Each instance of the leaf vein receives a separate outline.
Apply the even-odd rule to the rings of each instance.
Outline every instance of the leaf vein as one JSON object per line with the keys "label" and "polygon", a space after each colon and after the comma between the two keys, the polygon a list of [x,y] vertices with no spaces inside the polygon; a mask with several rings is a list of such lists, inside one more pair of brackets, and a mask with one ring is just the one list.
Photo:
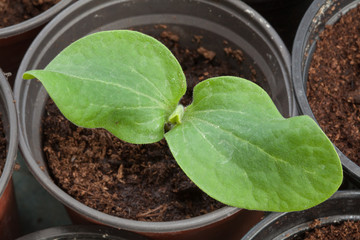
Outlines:
{"label": "leaf vein", "polygon": [[[204,123],[211,126],[215,128],[217,128],[230,135],[241,141],[246,143],[258,149],[266,155],[275,160],[276,163],[276,161],[281,162],[287,165],[292,165],[290,162],[286,161],[285,160],[274,156],[267,152],[259,146],[238,136],[232,132],[225,129],[220,126],[215,125],[208,121],[199,118],[193,117],[192,118]],[[314,174],[313,173],[305,169],[302,169],[306,172],[310,174]],[[192,124],[194,125],[193,122]]]}
{"label": "leaf vein", "polygon": [[102,80],[96,79],[92,79],[84,77],[76,76],[73,75],[68,73],[63,73],[59,71],[47,70],[45,71],[52,72],[62,74],[76,79],[76,78],[82,81],[86,81],[95,82],[106,85],[110,85],[115,87],[127,90],[132,92],[139,96],[142,96],[154,101],[163,106],[165,106],[165,104],[161,102],[157,99],[153,97],[146,94],[140,92],[132,88],[124,86],[118,83],[110,82],[106,82]]}
{"label": "leaf vein", "polygon": [[162,98],[163,100],[167,102],[167,104],[170,104],[170,102],[163,94],[157,86],[152,82],[144,75],[136,70],[137,69],[128,65],[125,66],[127,67],[133,72],[137,74],[142,77],[145,81],[153,87]]}
{"label": "leaf vein", "polygon": [[162,109],[161,107],[151,106],[144,106],[132,107],[128,106],[118,107],[107,105],[103,105],[91,103],[88,105],[93,106],[94,106],[102,108],[110,108],[118,110],[130,110],[147,109]]}
{"label": "leaf vein", "polygon": [[206,142],[208,142],[208,144],[220,154],[224,159],[228,159],[227,161],[221,163],[224,164],[229,161],[231,160],[229,159],[224,155],[224,154],[217,150],[217,148],[207,139],[205,134],[198,128],[197,128],[195,124],[191,122],[191,123],[193,126],[199,133]]}

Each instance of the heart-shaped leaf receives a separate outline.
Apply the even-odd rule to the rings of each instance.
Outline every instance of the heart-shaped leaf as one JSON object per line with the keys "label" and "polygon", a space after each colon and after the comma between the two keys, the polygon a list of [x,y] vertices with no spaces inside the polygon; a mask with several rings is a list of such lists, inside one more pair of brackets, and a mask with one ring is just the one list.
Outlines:
{"label": "heart-shaped leaf", "polygon": [[283,118],[265,91],[250,81],[233,77],[219,77],[204,81],[194,88],[194,101],[185,111],[181,124],[176,125],[172,130],[166,133],[165,137],[176,160],[187,175],[203,190],[214,198],[226,204],[242,208],[272,211],[294,211],[309,208],[329,198],[338,188],[342,181],[342,169],[340,160],[332,144],[314,121],[309,116],[301,116],[288,119]]}
{"label": "heart-shaped leaf", "polygon": [[78,125],[90,128],[101,127],[108,130],[121,139],[133,143],[149,143],[161,140],[164,135],[164,125],[170,115],[176,107],[178,102],[186,90],[186,80],[180,65],[176,59],[166,47],[155,39],[139,32],[124,30],[106,31],[92,34],[73,43],[52,60],[44,70],[34,70],[26,72],[23,77],[27,79],[37,78],[42,82],[49,94],[66,118]]}

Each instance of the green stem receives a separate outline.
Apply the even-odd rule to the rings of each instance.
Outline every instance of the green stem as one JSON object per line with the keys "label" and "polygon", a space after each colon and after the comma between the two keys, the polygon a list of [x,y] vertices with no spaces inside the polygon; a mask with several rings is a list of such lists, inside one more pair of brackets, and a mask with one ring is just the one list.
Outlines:
{"label": "green stem", "polygon": [[168,121],[170,124],[174,125],[181,124],[182,118],[184,114],[184,106],[180,104],[179,104],[171,115],[169,116]]}

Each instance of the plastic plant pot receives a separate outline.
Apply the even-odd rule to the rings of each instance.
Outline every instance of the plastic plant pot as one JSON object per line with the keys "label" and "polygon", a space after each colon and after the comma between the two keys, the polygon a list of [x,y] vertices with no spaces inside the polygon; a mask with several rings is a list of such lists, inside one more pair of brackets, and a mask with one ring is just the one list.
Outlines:
{"label": "plastic plant pot", "polygon": [[13,86],[14,81],[17,70],[26,51],[29,46],[33,40],[46,23],[48,22],[62,10],[73,2],[75,0],[61,0],[61,1],[46,11],[32,18],[17,24],[3,28],[0,28],[0,53],[1,51],[0,65],[3,69],[4,72],[10,72],[13,74],[9,78],[10,85]]}
{"label": "plastic plant pot", "polygon": [[19,231],[18,227],[18,215],[12,179],[12,175],[18,147],[18,134],[17,117],[12,92],[9,84],[1,69],[0,70],[0,111],[2,114],[2,119],[5,136],[7,140],[7,154],[4,168],[0,177],[0,239],[13,239],[17,236]]}
{"label": "plastic plant pot", "polygon": [[304,14],[313,0],[255,0],[242,0],[261,14],[275,29],[283,40],[290,51],[291,49],[296,31],[296,30]]}
{"label": "plastic plant pot", "polygon": [[33,174],[46,189],[67,207],[73,219],[80,219],[141,233],[155,239],[238,239],[250,229],[261,217],[264,213],[230,207],[226,207],[204,215],[185,220],[166,222],[144,222],[125,219],[108,215],[88,207],[77,201],[54,184],[47,171],[46,165],[41,147],[41,138],[40,134],[41,120],[48,95],[40,83],[36,81],[22,81],[22,73],[28,69],[42,68],[64,48],[74,41],[90,33],[105,30],[132,28],[141,28],[144,32],[157,34],[154,25],[161,24],[166,24],[168,29],[180,35],[180,44],[194,44],[192,40],[194,35],[201,35],[210,42],[203,41],[204,47],[224,54],[222,41],[226,40],[233,49],[242,49],[245,56],[244,66],[254,65],[259,77],[265,76],[267,80],[263,84],[284,116],[291,116],[296,115],[296,107],[290,79],[290,56],[280,37],[260,15],[241,1],[208,1],[178,0],[174,1],[164,0],[156,0],[112,1],[79,1],[63,11],[46,26],[36,38],[26,54],[20,66],[14,88],[20,122],[20,147],[23,156]]}
{"label": "plastic plant pot", "polygon": [[[336,22],[341,16],[343,14],[350,9],[356,7],[360,2],[359,0],[339,0],[335,1],[315,0],[311,5],[304,16],[300,24],[295,37],[292,53],[292,73],[294,90],[299,107],[300,113],[308,115],[315,119],[315,117],[310,107],[306,94],[306,85],[308,76],[308,72],[312,56],[315,50],[317,40],[320,32],[324,29],[325,25],[330,25]],[[341,160],[346,178],[359,187],[360,185],[360,167],[357,165],[346,156],[337,148],[336,148]]]}
{"label": "plastic plant pot", "polygon": [[320,219],[320,226],[324,226],[329,224],[342,222],[347,220],[358,221],[360,220],[360,191],[340,191],[336,193],[329,199],[323,203],[317,206],[307,210],[298,212],[282,213],[272,213],[266,217],[246,234],[241,240],[265,240],[269,239],[274,240],[278,240],[291,239],[302,234],[311,229],[309,225],[316,219]]}
{"label": "plastic plant pot", "polygon": [[103,226],[87,225],[73,225],[69,226],[63,226],[50,228],[32,233],[28,234],[17,239],[18,240],[74,240],[72,239],[81,240],[102,240],[106,239],[117,240],[147,240],[148,238],[132,233]]}

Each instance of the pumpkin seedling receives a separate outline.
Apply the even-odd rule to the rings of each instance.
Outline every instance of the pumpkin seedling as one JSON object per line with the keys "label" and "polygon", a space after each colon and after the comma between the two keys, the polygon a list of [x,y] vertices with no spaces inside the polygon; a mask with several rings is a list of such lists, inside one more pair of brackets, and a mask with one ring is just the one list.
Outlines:
{"label": "pumpkin seedling", "polygon": [[174,157],[181,168],[196,185],[210,196],[228,205],[241,208],[271,211],[294,211],[306,209],[318,204],[330,197],[338,188],[342,181],[342,169],[340,160],[332,144],[314,121],[309,116],[299,116],[286,119],[280,114],[268,94],[260,87],[245,79],[229,76],[210,78],[196,85],[193,92],[193,102],[185,108],[178,104],[186,89],[186,80],[180,65],[176,59],[166,47],[155,39],[139,32],[126,30],[100,32],[89,35],[73,43],[56,56],[43,70],[31,70],[23,74],[24,79],[39,79],[64,116],[77,125],[88,128],[104,128],[122,140],[136,144],[153,143],[165,138]]}

